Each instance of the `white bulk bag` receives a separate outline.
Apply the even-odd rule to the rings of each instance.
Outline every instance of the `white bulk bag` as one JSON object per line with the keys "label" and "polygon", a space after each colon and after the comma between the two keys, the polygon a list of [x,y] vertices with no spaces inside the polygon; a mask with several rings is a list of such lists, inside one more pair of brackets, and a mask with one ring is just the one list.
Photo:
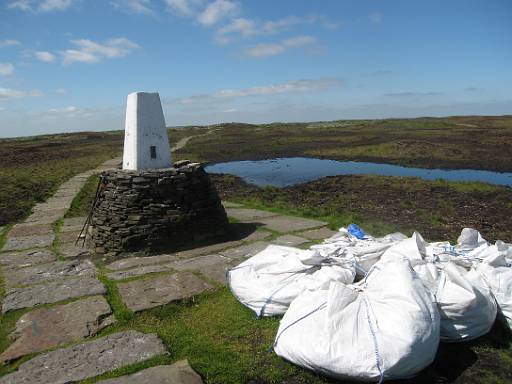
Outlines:
{"label": "white bulk bag", "polygon": [[354,282],[355,271],[351,264],[343,261],[324,258],[314,251],[274,245],[269,245],[266,249],[255,255],[228,272],[229,285],[236,298],[243,304],[250,308],[259,316],[270,316],[283,314],[287,309],[290,303],[303,291],[307,289],[314,290],[328,287],[331,281],[350,283]]}
{"label": "white bulk bag", "polygon": [[323,257],[341,257],[347,259],[353,259],[356,264],[356,268],[361,275],[366,274],[370,269],[380,258],[383,253],[390,247],[398,242],[407,238],[403,233],[395,233],[389,234],[383,237],[375,238],[367,234],[364,239],[359,239],[351,234],[347,229],[342,227],[338,233],[327,239],[321,244],[312,246],[310,249],[318,251]]}
{"label": "white bulk bag", "polygon": [[314,291],[306,291],[294,300],[281,321],[274,345],[275,352],[280,356],[298,365],[335,378],[366,381],[405,378],[412,376],[430,364],[435,357],[439,341],[439,314],[431,294],[412,269],[408,260],[400,259],[385,262],[381,261],[371,270],[365,281],[355,285],[346,285],[333,281],[328,288]]}
{"label": "white bulk bag", "polygon": [[485,280],[490,287],[493,294],[496,299],[500,310],[506,319],[509,326],[512,330],[512,268],[508,262],[503,252],[501,252],[497,246],[490,246],[488,256],[476,269],[483,275]]}
{"label": "white bulk bag", "polygon": [[478,272],[473,269],[468,270],[457,263],[457,259],[453,257],[444,258],[428,257],[427,255],[432,253],[429,246],[418,233],[414,233],[412,237],[395,245],[384,253],[382,260],[394,259],[405,257],[410,260],[414,268],[424,283],[434,295],[441,315],[441,340],[446,341],[457,341],[470,340],[483,335],[489,331],[494,323],[497,312],[497,305],[489,287]]}

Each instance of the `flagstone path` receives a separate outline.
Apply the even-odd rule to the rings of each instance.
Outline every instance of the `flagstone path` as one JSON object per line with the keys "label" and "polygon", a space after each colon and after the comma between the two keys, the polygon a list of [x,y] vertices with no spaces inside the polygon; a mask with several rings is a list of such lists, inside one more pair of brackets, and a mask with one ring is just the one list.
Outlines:
{"label": "flagstone path", "polygon": [[[108,292],[101,279],[107,279],[116,286],[125,305],[132,311],[140,311],[194,296],[226,283],[226,271],[272,244],[291,246],[307,245],[312,241],[330,236],[334,233],[321,221],[282,215],[277,213],[247,208],[235,203],[223,202],[228,215],[238,222],[232,225],[246,228],[236,239],[182,251],[145,257],[133,256],[116,260],[99,269],[90,259],[92,250],[74,245],[86,218],[63,218],[74,198],[90,176],[119,165],[122,159],[116,158],[106,162],[96,169],[79,174],[64,183],[52,197],[34,207],[33,212],[24,222],[14,225],[7,234],[5,245],[0,251],[0,267],[4,280],[5,295],[2,299],[2,314],[23,310],[10,337],[13,342],[0,355],[0,364],[8,363],[27,355],[35,355],[19,366],[17,370],[0,378],[0,384],[35,383],[68,383],[83,380],[161,355],[169,353],[157,334],[145,334],[135,331],[121,332],[94,339],[97,332],[117,321],[104,295]],[[201,379],[184,360],[171,365],[164,365],[145,369],[137,373],[100,382],[109,383],[160,383],[195,384],[202,383]]]}

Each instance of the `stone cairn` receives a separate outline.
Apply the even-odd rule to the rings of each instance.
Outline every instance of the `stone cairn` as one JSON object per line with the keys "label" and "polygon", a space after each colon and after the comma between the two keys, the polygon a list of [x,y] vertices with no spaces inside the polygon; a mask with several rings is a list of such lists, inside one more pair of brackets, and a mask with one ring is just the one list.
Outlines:
{"label": "stone cairn", "polygon": [[201,164],[185,160],[175,163],[172,168],[140,171],[112,170],[102,173],[97,202],[92,212],[90,240],[94,246],[97,253],[120,253],[126,251],[139,251],[148,252],[173,247],[192,242],[201,241],[225,235],[227,231],[228,221],[226,214],[216,190]]}
{"label": "stone cairn", "polygon": [[97,253],[117,253],[138,251],[146,253],[169,248],[174,249],[188,243],[219,237],[227,233],[228,219],[217,193],[202,165],[185,160],[172,164],[171,154],[165,120],[158,93],[135,92],[128,95],[127,101],[123,163],[123,169],[107,171],[102,173],[92,209],[84,228],[90,236],[90,240]]}

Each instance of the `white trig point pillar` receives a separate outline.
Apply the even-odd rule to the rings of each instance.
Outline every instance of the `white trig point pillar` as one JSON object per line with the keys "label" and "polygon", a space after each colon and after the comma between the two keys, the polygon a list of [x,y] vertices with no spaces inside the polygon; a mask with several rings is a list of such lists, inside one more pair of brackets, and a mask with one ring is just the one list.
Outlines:
{"label": "white trig point pillar", "polygon": [[172,166],[171,153],[165,121],[161,104],[159,93],[135,92],[128,95],[127,100],[125,128],[125,139],[124,143],[123,166],[123,170],[142,170],[149,169],[168,168]]}

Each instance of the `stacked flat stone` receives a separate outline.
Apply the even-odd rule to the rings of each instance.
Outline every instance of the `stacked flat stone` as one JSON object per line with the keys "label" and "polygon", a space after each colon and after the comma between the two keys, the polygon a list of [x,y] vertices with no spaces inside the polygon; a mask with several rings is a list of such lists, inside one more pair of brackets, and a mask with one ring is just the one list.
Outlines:
{"label": "stacked flat stone", "polygon": [[149,252],[225,235],[227,231],[228,223],[226,213],[215,188],[201,164],[184,160],[175,163],[172,168],[139,171],[111,170],[103,173],[98,200],[92,215],[91,224],[90,239],[97,253],[117,253],[138,251]]}

